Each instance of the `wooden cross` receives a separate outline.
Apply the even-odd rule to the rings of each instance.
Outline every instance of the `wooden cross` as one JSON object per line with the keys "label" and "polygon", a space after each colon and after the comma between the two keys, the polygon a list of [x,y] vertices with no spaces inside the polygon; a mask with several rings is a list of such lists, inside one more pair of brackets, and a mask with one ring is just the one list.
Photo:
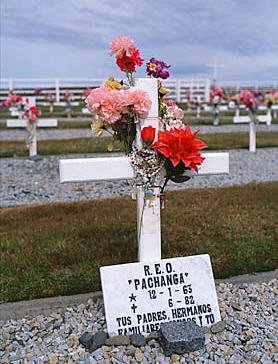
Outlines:
{"label": "wooden cross", "polygon": [[258,122],[265,122],[267,126],[268,125],[271,125],[271,115],[272,114],[268,113],[265,115],[260,115],[254,116],[256,115],[250,116],[236,116],[233,118],[233,122],[237,124],[242,123],[249,123],[249,151],[253,153],[257,152],[256,151],[256,122],[255,118],[256,118]]}
{"label": "wooden cross", "polygon": [[[60,179],[61,183],[70,182],[79,182],[109,180],[132,180],[135,176],[134,170],[130,162],[128,157],[121,157],[89,158],[60,160],[59,164],[60,170]],[[140,262],[147,262],[161,260],[161,233],[160,210],[160,188],[156,186],[153,190],[153,195],[150,201],[146,203],[143,187],[139,187],[137,194],[137,223],[138,245],[138,258]],[[159,127],[158,100],[158,93],[157,80],[149,78],[136,79],[136,87],[144,90],[148,92],[152,101],[152,106],[147,118],[141,119],[137,126],[136,144],[140,146],[142,144],[141,137],[141,129],[145,126],[151,125],[158,131]],[[206,158],[199,170],[200,175],[229,173],[229,153],[203,153],[202,155]]]}
{"label": "wooden cross", "polygon": [[[58,123],[57,119],[38,119],[32,126],[27,119],[7,119],[7,123],[6,124],[8,128],[26,128],[29,134],[30,138],[28,141],[29,149],[29,156],[36,156],[37,154],[37,137],[36,128],[39,127],[57,127]],[[31,126],[32,130],[29,130]]]}

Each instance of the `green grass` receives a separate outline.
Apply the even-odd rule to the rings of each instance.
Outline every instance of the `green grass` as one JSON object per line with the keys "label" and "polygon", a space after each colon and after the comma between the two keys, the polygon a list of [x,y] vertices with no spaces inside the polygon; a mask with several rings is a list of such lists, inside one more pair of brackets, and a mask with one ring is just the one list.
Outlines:
{"label": "green grass", "polygon": [[[79,121],[77,116],[75,121],[58,121],[58,127],[60,129],[84,128],[90,128],[92,118],[88,117],[86,121]],[[206,118],[194,119],[190,117],[186,117],[185,122],[190,125],[206,125],[210,126],[213,124],[211,118]],[[221,119],[220,124],[221,125],[234,125],[232,118],[224,118],[226,119]],[[4,123],[0,122],[0,130],[10,130],[12,129],[6,127],[6,123]],[[278,119],[273,119],[271,124],[278,124]],[[55,117],[59,119],[59,118],[63,116],[53,116],[49,115],[48,117]],[[57,128],[53,128],[53,129],[57,129]]]}
{"label": "green grass", "polygon": [[[136,261],[137,252],[136,237],[136,202],[127,197],[83,202],[57,203],[11,208],[0,209],[0,265],[1,269],[0,286],[0,301],[4,302],[58,295],[67,295],[100,290],[99,267],[104,265],[117,264]],[[266,183],[231,187],[189,190],[167,193],[167,207],[162,213],[162,249],[164,258],[207,253],[211,256],[215,277],[220,278],[257,271],[273,270],[277,265],[277,253],[278,231],[277,227],[278,205],[278,183]]]}
{"label": "green grass", "polygon": [[[82,138],[70,139],[56,140],[38,141],[38,153],[41,155],[53,155],[79,153],[88,153],[107,152],[108,144],[112,141],[112,137],[94,137],[90,138]],[[200,136],[200,138],[208,144],[208,150],[235,149],[240,148],[248,148],[249,144],[248,133],[220,133],[216,134],[205,134]],[[0,157],[27,156],[28,152],[24,141],[0,141]],[[278,132],[259,132],[257,135],[257,148],[268,147],[278,147]],[[114,151],[122,151],[121,143],[115,143],[114,147]]]}

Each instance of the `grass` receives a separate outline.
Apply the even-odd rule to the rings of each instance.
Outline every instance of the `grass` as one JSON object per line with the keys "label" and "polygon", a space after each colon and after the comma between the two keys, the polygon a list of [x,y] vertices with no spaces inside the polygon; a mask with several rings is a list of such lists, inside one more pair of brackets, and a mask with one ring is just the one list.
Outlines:
{"label": "grass", "polygon": [[[58,295],[67,295],[100,290],[99,267],[104,265],[117,264],[136,261],[137,252],[136,239],[136,203],[128,197],[82,202],[57,203],[0,209],[0,265],[1,269],[0,290],[0,301],[4,302]],[[167,195],[168,205],[162,213],[162,249],[164,258],[207,253],[211,256],[215,277],[220,278],[257,271],[273,270],[277,265],[277,251],[278,231],[277,226],[278,204],[278,182],[221,188],[199,189],[172,192]]]}
{"label": "grass", "polygon": [[[88,118],[88,120],[84,121],[79,121],[77,117],[75,121],[59,121],[58,119],[58,127],[60,129],[64,129],[83,128],[90,129],[91,126],[91,122],[92,118]],[[193,119],[189,117],[186,117],[184,121],[190,125],[212,125],[212,119],[210,118],[202,119],[204,118],[197,119]],[[232,118],[224,118],[226,119],[221,119],[220,125],[234,125]],[[12,129],[6,127],[6,123],[4,123],[0,122],[0,130],[10,130]],[[273,119],[271,124],[278,124],[278,119]],[[53,129],[57,129],[58,128],[53,128]]]}
{"label": "grass", "polygon": [[[103,137],[99,138],[95,137],[93,138],[81,138],[71,139],[55,140],[39,141],[38,146],[38,153],[42,155],[53,155],[77,153],[88,153],[107,152],[107,148],[112,139],[109,137]],[[249,140],[248,133],[220,133],[216,134],[205,134],[200,136],[200,139],[204,140],[209,147],[208,150],[234,149],[241,148],[248,148]],[[0,141],[0,157],[27,156],[28,152],[24,141]],[[278,132],[259,132],[257,135],[257,148],[266,147],[278,147]],[[114,151],[122,151],[121,145],[115,142]]]}

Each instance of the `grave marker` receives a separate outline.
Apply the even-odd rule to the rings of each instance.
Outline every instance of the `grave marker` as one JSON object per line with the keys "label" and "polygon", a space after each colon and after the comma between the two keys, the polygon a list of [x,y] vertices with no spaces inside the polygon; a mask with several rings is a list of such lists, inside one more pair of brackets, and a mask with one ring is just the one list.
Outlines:
{"label": "grave marker", "polygon": [[209,326],[221,320],[210,260],[208,255],[193,256],[167,259],[146,263],[136,263],[108,266],[100,268],[104,299],[107,325],[109,334],[125,335],[130,333],[145,334],[158,330],[160,323],[170,321],[193,321],[200,326]]}
{"label": "grave marker", "polygon": [[259,115],[253,116],[255,117],[245,116],[236,116],[233,118],[233,122],[237,124],[240,123],[249,123],[249,151],[253,153],[257,152],[256,151],[256,123],[254,119],[254,117],[257,119],[257,122],[265,122],[267,126],[268,125],[271,125],[271,113],[269,112],[265,115]]}
{"label": "grave marker", "polygon": [[57,127],[58,123],[57,119],[38,119],[33,125],[29,125],[32,124],[26,119],[7,119],[7,123],[6,124],[8,128],[26,128],[28,132],[29,136],[28,140],[29,150],[29,156],[36,156],[37,154],[37,133],[36,131],[37,127],[43,128],[48,127]]}
{"label": "grave marker", "polygon": [[[121,282],[121,276],[126,278],[126,272],[132,273],[129,280],[142,276],[142,267],[144,267],[144,263],[149,263],[153,267],[154,261],[158,265],[161,258],[160,202],[160,187],[154,187],[152,200],[146,203],[143,187],[138,187],[137,192],[137,221],[138,243],[138,258],[141,263],[129,264],[118,266],[105,267],[101,268],[102,276],[102,286],[104,294],[106,314],[110,316],[110,310],[114,313],[111,317],[121,310],[119,306],[112,304],[110,300],[112,287],[117,282]],[[107,157],[109,158],[68,159],[60,160],[60,180],[62,183],[67,182],[78,182],[108,180],[116,180],[123,179],[132,180],[135,176],[134,170],[128,157]],[[152,101],[152,106],[147,118],[141,119],[137,126],[136,145],[141,146],[141,129],[149,125],[153,126],[158,131],[159,127],[158,108],[157,80],[148,78],[136,80],[136,86],[148,92]],[[208,256],[202,256],[200,257],[176,258],[174,270],[179,270],[181,275],[189,272],[183,270],[181,262],[187,262],[190,269],[190,278],[192,281],[198,269],[202,270],[201,275],[201,282],[206,282],[212,285],[213,277],[211,273],[211,268]],[[199,170],[200,175],[229,173],[229,153],[202,153],[202,156],[206,158]],[[215,292],[215,288],[213,288],[209,302],[214,308],[214,320],[219,321],[220,317]],[[198,299],[195,301],[202,303],[200,296],[203,289],[194,288]],[[115,326],[110,327],[110,322],[108,328],[109,333],[114,332]],[[161,264],[167,263],[171,264],[172,260],[167,261],[163,260]],[[124,283],[126,292],[127,286],[132,283]],[[144,307],[144,298],[141,298],[142,307]],[[119,302],[114,293],[115,302]],[[196,264],[197,260],[201,265]],[[169,320],[167,316],[164,320]],[[207,281],[204,277],[207,275]],[[164,304],[162,300],[160,304]],[[116,287],[121,286],[117,284]]]}

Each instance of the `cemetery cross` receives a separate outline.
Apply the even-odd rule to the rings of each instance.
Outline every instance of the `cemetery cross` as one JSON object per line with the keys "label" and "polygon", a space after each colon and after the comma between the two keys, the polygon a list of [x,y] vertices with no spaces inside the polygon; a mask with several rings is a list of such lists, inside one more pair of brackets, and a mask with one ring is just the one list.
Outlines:
{"label": "cemetery cross", "polygon": [[268,113],[265,115],[254,115],[256,114],[250,112],[248,116],[236,116],[233,118],[233,122],[236,123],[248,123],[249,125],[249,150],[252,154],[256,152],[256,124],[261,122],[265,122],[267,126],[268,125],[271,125],[271,115],[272,114]]}
{"label": "cemetery cross", "polygon": [[7,119],[7,127],[10,128],[26,128],[28,132],[29,136],[28,138],[29,154],[30,157],[38,155],[37,154],[37,135],[36,128],[39,127],[57,127],[58,123],[57,119],[41,119],[41,118],[34,122],[31,126],[27,119]]}
{"label": "cemetery cross", "polygon": [[[92,158],[70,159],[65,159],[59,161],[61,183],[72,182],[78,182],[108,180],[121,180],[119,179],[132,180],[136,176],[128,157],[123,157]],[[156,261],[161,259],[161,234],[160,211],[160,187],[154,187],[152,200],[146,202],[143,187],[138,187],[137,198],[137,223],[138,245],[138,258],[140,262],[149,262]],[[141,147],[141,129],[150,125],[159,131],[158,98],[158,93],[157,80],[149,78],[140,78],[136,80],[135,87],[142,89],[149,93],[152,103],[151,109],[146,118],[141,118],[137,125],[136,144]],[[218,174],[229,173],[229,153],[202,153],[202,156],[206,158],[199,170],[199,175]]]}

